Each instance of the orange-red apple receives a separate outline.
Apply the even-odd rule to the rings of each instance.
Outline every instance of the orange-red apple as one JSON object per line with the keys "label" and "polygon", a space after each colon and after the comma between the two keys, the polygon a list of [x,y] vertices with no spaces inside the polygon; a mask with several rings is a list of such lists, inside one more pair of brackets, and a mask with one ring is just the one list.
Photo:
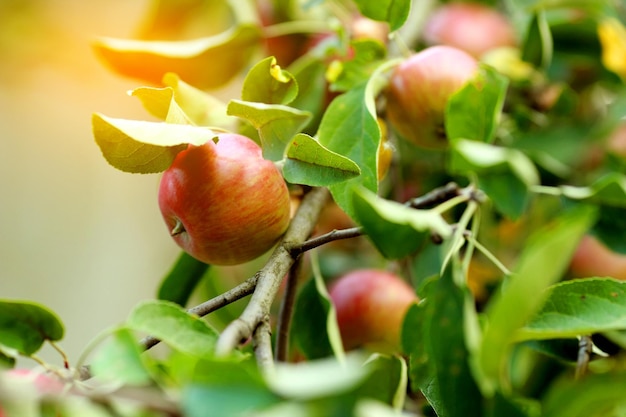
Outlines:
{"label": "orange-red apple", "polygon": [[424,28],[424,41],[429,45],[449,45],[465,51],[476,58],[480,58],[486,52],[499,47],[509,47],[516,46],[517,41],[513,26],[507,17],[494,8],[483,4],[472,3],[451,2],[438,7],[428,18]]}
{"label": "orange-red apple", "polygon": [[398,351],[400,347],[401,330],[404,317],[410,305],[418,300],[417,296],[414,290],[408,283],[398,276],[387,271],[374,269],[362,269],[349,272],[338,279],[331,285],[329,290],[331,299],[336,310],[338,323],[342,338],[344,348],[348,350],[364,346],[386,351]]}
{"label": "orange-red apple", "polygon": [[263,159],[261,148],[252,140],[242,135],[226,133],[217,136],[217,142],[210,141],[200,146],[191,145],[177,155],[170,168],[164,172],[160,183],[158,199],[160,209],[169,231],[178,245],[192,256],[203,262],[218,265],[235,265],[255,259],[270,249],[287,229],[290,219],[290,198],[286,184],[278,168],[271,161]]}
{"label": "orange-red apple", "polygon": [[479,65],[474,57],[459,49],[447,46],[435,46],[423,50],[411,56],[395,68],[392,74],[386,91],[387,105],[387,115],[392,127],[404,138],[417,145],[428,148],[439,149],[445,148],[448,144],[444,127],[444,112],[450,96],[456,92],[475,75]]}
{"label": "orange-red apple", "polygon": [[572,258],[570,265],[570,271],[573,277],[579,278],[590,277],[611,277],[622,280],[626,280],[626,255],[614,252],[595,237],[591,235],[585,235],[579,244]]}

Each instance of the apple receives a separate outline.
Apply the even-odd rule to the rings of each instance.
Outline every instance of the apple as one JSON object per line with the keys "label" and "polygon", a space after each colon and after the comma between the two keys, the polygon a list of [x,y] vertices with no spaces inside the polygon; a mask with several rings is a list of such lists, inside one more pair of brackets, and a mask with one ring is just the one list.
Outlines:
{"label": "apple", "polygon": [[585,235],[579,244],[574,254],[570,263],[570,272],[572,276],[576,278],[595,277],[611,277],[622,280],[626,280],[626,255],[614,252],[595,237],[591,235]]}
{"label": "apple", "polygon": [[392,73],[385,93],[387,101],[387,116],[392,127],[405,139],[419,146],[435,149],[444,149],[448,144],[445,134],[444,125],[444,113],[449,97],[457,91],[477,73],[478,63],[474,57],[459,49],[447,46],[432,46],[412,55],[397,66]]}
{"label": "apple", "polygon": [[378,21],[371,19],[357,13],[352,19],[350,23],[351,38],[355,40],[373,40],[385,45],[387,44],[389,33],[389,27],[386,22]]}
{"label": "apple", "polygon": [[292,33],[276,36],[269,36],[264,28],[277,24],[288,22],[290,18],[284,9],[280,8],[271,1],[265,0],[257,0],[256,4],[258,15],[264,34],[264,45],[265,51],[268,56],[274,56],[277,60],[278,64],[285,68],[306,52],[303,46],[307,41],[308,35],[301,33]]}
{"label": "apple", "polygon": [[483,4],[471,3],[451,2],[438,7],[427,19],[424,28],[423,37],[426,45],[449,45],[465,51],[476,58],[480,58],[486,52],[499,47],[512,47],[517,45],[517,41],[513,26],[507,17],[494,8]]}
{"label": "apple", "polygon": [[35,387],[36,391],[41,394],[58,394],[62,392],[66,384],[58,378],[49,373],[43,373],[28,369],[17,368],[15,369],[11,369],[2,373],[7,380],[13,383],[21,383],[30,384]]}
{"label": "apple", "polygon": [[229,133],[218,134],[215,141],[210,141],[200,146],[191,145],[177,155],[171,166],[163,174],[159,185],[158,202],[162,215],[173,238],[180,247],[192,256],[203,262],[218,265],[236,265],[255,259],[270,249],[286,231],[290,220],[290,196],[285,182],[279,170],[271,161],[263,159],[261,148],[253,141],[245,136]]}
{"label": "apple", "polygon": [[336,311],[338,324],[345,350],[350,350],[363,346],[384,351],[399,351],[401,344],[400,336],[403,320],[410,305],[418,301],[415,291],[407,282],[397,275],[383,270],[373,269],[358,269],[345,274],[332,283],[329,289],[329,294]]}

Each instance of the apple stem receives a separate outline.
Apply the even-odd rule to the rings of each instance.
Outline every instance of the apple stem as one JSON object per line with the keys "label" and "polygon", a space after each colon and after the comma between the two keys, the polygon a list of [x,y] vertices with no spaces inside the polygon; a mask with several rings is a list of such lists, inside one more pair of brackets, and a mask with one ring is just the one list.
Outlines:
{"label": "apple stem", "polygon": [[170,233],[172,235],[170,236],[175,236],[185,232],[185,228],[180,219],[176,218],[175,220],[176,222],[175,226],[173,228]]}

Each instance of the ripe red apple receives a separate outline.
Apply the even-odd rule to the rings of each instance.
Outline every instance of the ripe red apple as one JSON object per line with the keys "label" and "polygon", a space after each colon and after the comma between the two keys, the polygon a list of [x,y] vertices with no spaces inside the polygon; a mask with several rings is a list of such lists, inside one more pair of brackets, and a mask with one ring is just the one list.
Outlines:
{"label": "ripe red apple", "polygon": [[626,255],[614,252],[600,241],[596,238],[590,235],[586,235],[582,239],[573,256],[570,265],[570,271],[573,277],[581,278],[588,277],[611,277],[622,280],[626,280]]}
{"label": "ripe red apple", "polygon": [[478,59],[486,52],[495,48],[516,46],[517,40],[512,24],[506,16],[495,9],[483,4],[454,2],[445,4],[436,9],[428,18],[425,25],[423,34],[424,40],[428,45],[449,45],[465,51]]}
{"label": "ripe red apple", "polygon": [[203,262],[218,265],[235,265],[255,259],[270,249],[287,229],[290,218],[290,199],[288,189],[278,168],[270,161],[263,159],[261,149],[253,140],[241,135],[228,133],[217,135],[217,143],[210,141],[200,146],[191,145],[177,155],[170,168],[164,172],[160,183],[158,199],[161,212],[170,232],[177,244],[192,256]]}
{"label": "ripe red apple", "polygon": [[445,148],[448,144],[445,136],[444,123],[444,113],[449,97],[458,90],[475,75],[479,65],[474,57],[459,49],[447,46],[433,46],[425,49],[411,56],[395,68],[391,76],[386,93],[388,118],[393,128],[404,138],[417,145],[428,148],[439,149]]}
{"label": "ripe red apple", "polygon": [[400,336],[403,321],[407,311],[411,304],[418,301],[415,291],[408,283],[398,276],[384,270],[370,269],[361,269],[350,272],[336,280],[329,288],[330,296],[337,313],[337,319],[345,349],[349,350],[363,346],[385,351],[399,351],[401,343]]}

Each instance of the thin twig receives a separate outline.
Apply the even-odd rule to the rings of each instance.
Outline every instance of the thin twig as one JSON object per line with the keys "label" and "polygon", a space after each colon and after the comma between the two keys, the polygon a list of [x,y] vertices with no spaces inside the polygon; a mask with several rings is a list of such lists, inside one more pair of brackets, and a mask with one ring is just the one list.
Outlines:
{"label": "thin twig", "polygon": [[290,248],[290,253],[294,256],[298,256],[303,253],[333,241],[363,236],[364,232],[362,227],[353,227],[351,228],[338,230],[336,229],[324,234],[308,240],[299,245]]}
{"label": "thin twig", "polygon": [[436,205],[449,200],[460,195],[462,189],[455,182],[450,182],[443,186],[436,188],[429,192],[421,196],[410,199],[404,204],[413,208],[421,209]]}
{"label": "thin twig", "polygon": [[[254,276],[233,288],[201,304],[187,310],[188,313],[197,315],[202,317],[243,298],[253,293],[256,286],[258,275],[255,274]],[[140,341],[140,345],[147,350],[156,345],[161,341],[153,336],[148,336]]]}
{"label": "thin twig", "polygon": [[278,317],[276,345],[275,352],[275,360],[283,362],[288,360],[289,352],[288,346],[289,344],[289,332],[293,315],[293,309],[295,304],[298,280],[302,271],[303,261],[302,257],[298,257],[290,269],[286,283],[285,290],[285,295],[283,296]]}

